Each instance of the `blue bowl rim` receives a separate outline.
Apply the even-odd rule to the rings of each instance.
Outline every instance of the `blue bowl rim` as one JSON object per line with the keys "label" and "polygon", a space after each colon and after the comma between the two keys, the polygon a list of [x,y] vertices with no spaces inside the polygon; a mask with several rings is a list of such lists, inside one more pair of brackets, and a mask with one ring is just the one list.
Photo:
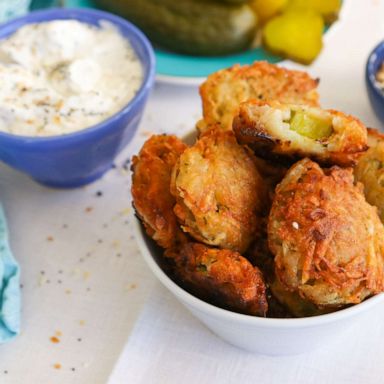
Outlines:
{"label": "blue bowl rim", "polygon": [[149,60],[148,68],[148,72],[139,90],[134,97],[120,110],[101,122],[74,132],[59,135],[45,136],[41,137],[20,135],[4,132],[0,132],[0,139],[15,144],[29,144],[52,143],[62,144],[77,140],[89,134],[102,132],[110,129],[110,125],[131,111],[135,105],[139,104],[146,96],[148,92],[153,86],[155,78],[155,55],[151,44],[143,32],[133,24],[122,18],[111,13],[99,10],[78,8],[55,8],[47,10],[35,11],[31,12],[24,16],[12,20],[0,26],[0,33],[7,29],[12,29],[15,33],[18,28],[14,29],[15,25],[21,27],[28,24],[57,20],[76,19],[78,15],[88,16],[107,21],[115,25],[120,29],[124,28],[138,37],[142,44]]}
{"label": "blue bowl rim", "polygon": [[375,77],[377,70],[375,68],[378,59],[382,63],[384,63],[384,40],[377,44],[374,48],[370,53],[367,60],[366,69],[366,78],[367,82],[371,85],[371,89],[375,92],[375,94],[379,97],[384,101],[384,89],[380,88],[377,82]]}

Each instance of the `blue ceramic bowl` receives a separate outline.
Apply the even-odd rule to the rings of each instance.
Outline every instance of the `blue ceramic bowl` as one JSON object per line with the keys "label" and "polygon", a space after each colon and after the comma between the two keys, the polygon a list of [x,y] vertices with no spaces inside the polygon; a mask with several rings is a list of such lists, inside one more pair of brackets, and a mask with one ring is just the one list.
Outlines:
{"label": "blue ceramic bowl", "polygon": [[381,121],[384,125],[384,90],[380,88],[375,78],[378,70],[384,61],[384,41],[375,47],[369,56],[366,67],[366,82],[369,98],[375,112],[377,116]]}
{"label": "blue ceramic bowl", "polygon": [[133,99],[121,110],[106,120],[98,124],[76,132],[59,136],[41,137],[29,137],[10,134],[0,132],[0,160],[13,167],[29,175],[38,182],[48,186],[60,188],[71,188],[80,186],[91,182],[102,176],[112,165],[115,157],[127,144],[133,137],[138,127],[147,98],[154,82],[155,64],[154,54],[151,45],[143,33],[130,23],[123,19],[105,12],[86,9],[55,9],[45,11],[33,12],[23,17],[0,26],[0,39],[9,36],[25,24],[64,19],[72,19],[98,26],[101,20],[105,20],[115,25],[123,36],[129,40],[143,67],[144,73],[144,80],[141,87]]}

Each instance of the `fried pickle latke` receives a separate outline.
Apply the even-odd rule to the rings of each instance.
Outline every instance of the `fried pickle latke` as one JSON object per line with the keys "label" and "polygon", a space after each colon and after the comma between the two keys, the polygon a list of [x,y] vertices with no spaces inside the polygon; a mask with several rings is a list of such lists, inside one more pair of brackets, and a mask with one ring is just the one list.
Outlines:
{"label": "fried pickle latke", "polygon": [[166,248],[174,246],[178,243],[186,242],[186,237],[178,225],[176,217],[173,210],[175,203],[175,199],[170,192],[170,182],[172,169],[177,160],[187,147],[186,145],[175,136],[159,135],[155,135],[146,141],[141,150],[138,156],[133,156],[132,161],[132,189],[133,205],[137,214],[143,223],[145,227],[147,234],[155,240],[161,247]]}
{"label": "fried pickle latke", "polygon": [[200,132],[203,133],[215,126],[216,129],[227,130],[232,130],[232,121],[237,112],[240,103],[251,99],[268,100],[278,100],[282,102],[308,105],[315,106],[319,105],[319,97],[316,89],[318,84],[318,80],[312,79],[307,73],[299,71],[285,69],[262,61],[247,65],[242,66],[236,65],[230,68],[218,71],[210,75],[200,88],[200,94],[202,99],[203,115],[203,119],[198,122],[197,127]]}
{"label": "fried pickle latke", "polygon": [[370,129],[368,133],[370,148],[359,160],[354,170],[355,180],[361,182],[364,187],[364,193],[367,201],[378,208],[379,215],[383,223],[384,221],[384,135],[374,130]]}
{"label": "fried pickle latke", "polygon": [[272,297],[290,313],[292,317],[296,317],[298,318],[305,317],[309,317],[316,316],[329,313],[334,311],[338,308],[330,307],[319,307],[310,301],[302,297],[298,292],[294,291],[290,291],[285,288],[278,278],[276,278],[269,284],[269,288],[272,294]]}
{"label": "fried pickle latke", "polygon": [[283,104],[277,101],[268,102],[252,100],[241,104],[238,113],[233,122],[233,128],[239,143],[249,145],[257,155],[264,157],[284,159],[292,162],[304,157],[309,157],[326,165],[334,165],[347,166],[354,165],[358,159],[367,150],[367,129],[358,119],[334,110],[323,110],[319,108],[293,104]]}
{"label": "fried pickle latke", "polygon": [[283,178],[288,169],[288,167],[278,163],[270,161],[270,160],[255,156],[256,165],[259,172],[263,180],[264,187],[267,192],[267,196],[268,198],[263,205],[263,216],[268,215],[272,202],[275,191],[276,186]]}
{"label": "fried pickle latke", "polygon": [[285,288],[321,307],[334,307],[361,302],[365,297],[384,291],[384,228],[377,214],[377,210],[366,202],[360,187],[353,184],[352,169],[342,169],[336,166],[323,170],[314,162],[304,159],[294,165],[288,172],[282,182],[278,185],[269,218],[268,227],[269,247],[275,258],[275,274]]}
{"label": "fried pickle latke", "polygon": [[234,311],[251,315],[261,316],[265,316],[268,309],[267,301],[265,292],[266,288],[261,272],[257,267],[253,267],[249,261],[238,253],[225,249],[211,248],[199,243],[186,243],[180,249],[177,255],[171,255],[176,263],[175,274],[176,279],[180,281],[181,285],[200,298],[218,306]]}
{"label": "fried pickle latke", "polygon": [[193,146],[185,150],[178,160],[173,171],[171,183],[171,193],[176,197],[176,203],[174,211],[180,222],[183,230],[188,233],[197,240],[206,244],[241,252],[245,251],[252,240],[253,235],[257,228],[258,220],[258,213],[261,211],[266,192],[261,178],[256,167],[253,154],[245,147],[238,144],[232,132],[225,132],[214,130],[201,137]]}
{"label": "fried pickle latke", "polygon": [[266,296],[267,294],[268,308],[267,317],[277,318],[308,317],[331,312],[335,309],[325,308],[319,308],[314,304],[307,300],[302,298],[297,292],[291,292],[283,286],[275,274],[275,267],[274,258],[268,247],[267,228],[265,224],[260,232],[256,234],[254,241],[244,256],[255,266],[259,268],[262,273],[267,286]]}
{"label": "fried pickle latke", "polygon": [[376,146],[379,142],[384,141],[384,134],[376,129],[372,128],[367,128],[368,138],[367,143],[368,141],[368,147],[370,148]]}

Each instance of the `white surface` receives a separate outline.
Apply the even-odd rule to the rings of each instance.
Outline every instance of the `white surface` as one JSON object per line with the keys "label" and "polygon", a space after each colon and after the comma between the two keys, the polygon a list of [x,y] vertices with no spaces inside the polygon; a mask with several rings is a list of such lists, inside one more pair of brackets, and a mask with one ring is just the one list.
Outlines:
{"label": "white surface", "polygon": [[383,362],[384,346],[382,342],[384,307],[377,310],[370,318],[348,330],[333,343],[325,344],[319,350],[303,355],[279,357],[271,357],[249,353],[231,346],[214,335],[179,304],[169,292],[158,283],[154,288],[154,292],[143,311],[112,375],[108,384],[174,384],[185,383],[214,384],[218,383],[233,384],[373,384],[382,383],[384,370]]}
{"label": "white surface", "polygon": [[[29,383],[129,384],[218,383],[359,383],[370,384],[382,382],[384,375],[383,354],[384,310],[380,308],[337,343],[324,346],[321,351],[303,356],[284,358],[268,358],[243,352],[224,343],[205,328],[159,286],[139,254],[129,224],[125,224],[130,203],[128,173],[119,169],[111,171],[100,181],[82,189],[71,191],[56,191],[40,187],[26,177],[0,164],[0,199],[4,204],[11,231],[11,244],[22,269],[23,296],[22,333],[14,342],[0,347],[0,384],[22,384]],[[322,55],[309,69],[312,75],[321,77],[320,89],[323,105],[355,114],[370,126],[379,126],[367,99],[364,81],[364,68],[366,57],[376,43],[384,37],[384,23],[383,0],[345,0],[340,23],[333,27]],[[159,85],[152,95],[139,133],[132,144],[117,160],[118,165],[137,151],[150,132],[173,132],[181,135],[192,128],[200,113],[200,103],[196,86],[182,87]],[[57,330],[61,332],[60,343],[53,344],[50,340]],[[97,190],[103,191],[103,197],[94,196]],[[62,365],[59,370],[52,366],[58,363]],[[89,213],[85,211],[87,207],[94,207]],[[51,235],[54,241],[46,240]]]}
{"label": "white surface", "polygon": [[[129,335],[154,280],[137,249],[130,226],[129,218],[131,214],[130,173],[120,166],[137,151],[151,132],[173,132],[179,134],[192,129],[200,108],[196,89],[180,89],[159,85],[153,92],[139,133],[132,144],[116,161],[117,169],[113,169],[101,180],[84,188],[73,190],[54,190],[43,187],[19,173],[0,163],[0,200],[4,206],[10,229],[10,240],[13,251],[21,266],[22,296],[22,334],[11,343],[0,346],[0,384],[86,383],[93,384],[105,383]],[[55,344],[50,341],[51,336],[57,336],[60,342]],[[61,364],[61,369],[55,369],[54,364]],[[97,191],[102,191],[102,196],[96,197]],[[175,100],[177,104],[172,105],[171,100]]]}

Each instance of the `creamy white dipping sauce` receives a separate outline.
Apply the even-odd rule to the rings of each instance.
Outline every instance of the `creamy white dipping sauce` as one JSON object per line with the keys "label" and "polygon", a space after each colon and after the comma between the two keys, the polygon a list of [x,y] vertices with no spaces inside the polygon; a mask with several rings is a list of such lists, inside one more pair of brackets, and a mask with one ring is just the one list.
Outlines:
{"label": "creamy white dipping sauce", "polygon": [[7,39],[0,41],[0,131],[19,135],[36,136],[60,135],[80,130],[99,123],[123,108],[135,96],[143,81],[143,70],[140,62],[127,39],[122,36],[114,26],[106,22],[99,28],[73,20],[59,20],[24,26]]}

